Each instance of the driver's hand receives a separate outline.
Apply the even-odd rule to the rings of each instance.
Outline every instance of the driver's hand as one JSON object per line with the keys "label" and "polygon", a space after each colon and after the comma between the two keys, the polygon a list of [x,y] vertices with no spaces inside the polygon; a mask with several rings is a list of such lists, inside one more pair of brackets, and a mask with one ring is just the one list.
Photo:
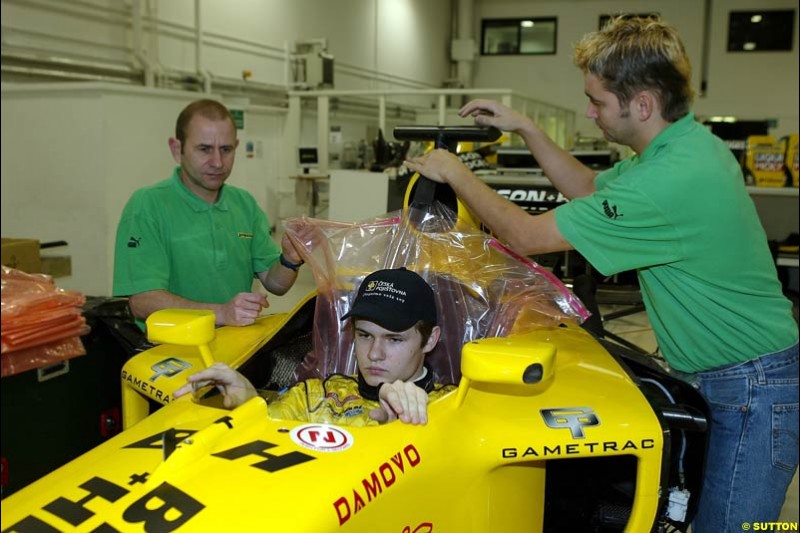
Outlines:
{"label": "driver's hand", "polygon": [[469,102],[459,110],[459,116],[464,117],[470,116],[474,117],[476,124],[483,126],[493,126],[501,130],[506,131],[519,132],[524,129],[531,127],[533,123],[529,118],[495,101],[491,100],[478,99]]}
{"label": "driver's hand", "polygon": [[206,369],[189,376],[188,382],[173,393],[174,398],[179,398],[193,391],[193,387],[201,387],[213,384],[223,394],[225,407],[230,409],[237,407],[258,394],[255,387],[241,374],[223,363],[218,362]]}
{"label": "driver's hand", "polygon": [[383,423],[390,422],[399,418],[402,422],[415,425],[419,424],[423,425],[427,423],[427,412],[428,394],[412,382],[398,380],[393,383],[386,383],[381,386],[379,393],[379,400],[382,407],[371,410],[369,417]]}
{"label": "driver's hand", "polygon": [[470,172],[457,156],[443,149],[437,149],[415,158],[406,160],[405,165],[413,171],[434,181],[442,183],[449,183],[453,176],[463,172]]}
{"label": "driver's hand", "polygon": [[258,317],[262,309],[268,307],[268,303],[265,295],[254,292],[243,292],[238,294],[226,303],[221,305],[217,313],[216,322],[218,326],[244,326],[253,324]]}

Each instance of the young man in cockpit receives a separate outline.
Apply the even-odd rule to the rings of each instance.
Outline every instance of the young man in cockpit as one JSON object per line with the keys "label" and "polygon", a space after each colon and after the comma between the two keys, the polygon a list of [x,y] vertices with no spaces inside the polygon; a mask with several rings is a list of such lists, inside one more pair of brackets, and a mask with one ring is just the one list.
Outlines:
{"label": "young man in cockpit", "polygon": [[[350,319],[354,332],[354,347],[359,370],[357,376],[332,375],[324,380],[311,379],[298,383],[269,406],[270,416],[274,418],[356,426],[373,425],[398,419],[409,424],[425,424],[427,420],[427,405],[430,400],[441,396],[454,388],[435,385],[431,368],[424,364],[425,355],[435,348],[440,336],[433,290],[418,274],[403,268],[376,271],[365,278],[360,287],[352,307],[342,320]],[[218,363],[189,377],[188,383],[175,392],[176,399],[192,391],[192,386],[214,384],[224,396],[224,406],[233,408],[258,395],[257,389],[244,376],[222,363]]]}

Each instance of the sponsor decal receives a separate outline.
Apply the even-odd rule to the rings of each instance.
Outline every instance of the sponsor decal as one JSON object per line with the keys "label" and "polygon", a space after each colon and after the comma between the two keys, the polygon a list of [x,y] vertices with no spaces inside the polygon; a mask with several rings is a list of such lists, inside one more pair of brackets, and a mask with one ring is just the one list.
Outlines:
{"label": "sponsor decal", "polygon": [[[207,506],[187,492],[167,482],[163,482],[132,502],[131,489],[98,476],[93,476],[75,489],[71,489],[42,506],[40,510],[25,517],[3,531],[26,532],[40,532],[63,531],[63,521],[75,528],[83,525],[98,514],[107,515],[113,509],[120,514],[123,521],[134,526],[130,530],[169,533],[183,526],[201,512]],[[255,441],[211,455],[218,458],[233,461],[255,456],[260,459],[247,465],[269,473],[274,473],[316,459],[311,456],[298,452],[291,452],[280,455],[265,452],[279,445],[263,441]],[[123,447],[162,450],[164,432],[160,432]],[[150,476],[150,472],[130,474],[127,486],[146,484]],[[197,430],[173,428],[176,439],[182,440],[194,434]],[[91,531],[115,532],[120,530],[105,522]],[[226,423],[224,418],[214,423]]]}
{"label": "sponsor decal", "polygon": [[373,280],[369,282],[365,291],[362,297],[381,296],[394,300],[405,302],[407,294],[404,290],[396,288],[392,282],[380,281]]}
{"label": "sponsor decal", "polygon": [[354,441],[352,435],[344,429],[337,426],[322,424],[304,424],[293,429],[290,433],[291,439],[297,444],[303,447],[317,451],[324,452],[338,452],[343,451],[351,447]]}
{"label": "sponsor decal", "polygon": [[409,444],[362,479],[361,485],[352,488],[352,494],[345,494],[333,502],[334,507],[340,526],[347,522],[368,504],[381,495],[383,491],[391,488],[399,478],[420,464],[421,457],[414,444]]}
{"label": "sponsor decal", "polygon": [[559,444],[551,446],[547,445],[540,445],[524,447],[508,447],[500,449],[502,459],[525,458],[540,458],[588,454],[597,455],[655,448],[655,439],[646,438],[639,440],[589,442],[579,443]]}
{"label": "sponsor decal", "polygon": [[[265,441],[257,440],[226,450],[211,455],[215,457],[228,460],[239,460],[249,456],[255,456],[264,460],[249,464],[250,466],[272,473],[316,459],[315,457],[299,452],[294,451],[280,455],[266,452],[279,445]],[[170,430],[159,432],[124,446],[124,448],[163,450],[165,443],[165,435],[172,431],[173,435],[171,439],[180,445],[182,441],[192,436],[197,431],[192,429],[182,429],[170,428]],[[218,424],[225,424],[230,428],[229,417],[223,417],[213,423]]]}
{"label": "sponsor decal", "polygon": [[508,188],[489,184],[499,195],[513,202],[525,210],[531,212],[544,212],[554,208],[568,201],[563,195],[554,188],[550,187],[539,187],[535,186],[527,187]]}
{"label": "sponsor decal", "polygon": [[[130,491],[124,487],[100,477],[96,476],[77,486],[80,490],[72,490],[68,496],[57,497],[42,507],[45,512],[38,516],[28,515],[4,531],[61,531],[62,524],[58,521],[58,527],[48,522],[54,516],[76,528],[127,495]],[[126,523],[137,526],[138,530],[163,532],[168,533],[181,527],[203,510],[205,506],[192,496],[167,482],[163,482],[135,501],[127,505],[122,512],[122,518]],[[92,531],[119,531],[107,523],[102,523]]]}
{"label": "sponsor decal", "polygon": [[258,440],[221,452],[212,454],[212,456],[233,461],[252,455],[266,459],[249,465],[255,468],[263,470],[267,472],[274,473],[315,459],[315,457],[307,455],[303,453],[294,451],[280,455],[273,454],[266,451],[279,446],[276,444]]}
{"label": "sponsor decal", "polygon": [[164,435],[172,431],[172,440],[178,442],[187,438],[196,433],[196,430],[190,429],[182,429],[170,428],[169,430],[156,433],[145,438],[126,445],[122,448],[147,449],[162,450],[164,445]]}
{"label": "sponsor decal", "polygon": [[600,425],[600,420],[591,408],[577,407],[568,407],[564,408],[541,409],[540,413],[548,427],[555,429],[569,429],[573,439],[582,439],[586,437],[582,428]]}
{"label": "sponsor decal", "polygon": [[326,398],[328,398],[338,407],[342,407],[347,403],[360,400],[362,398],[358,395],[354,394],[348,395],[343,398],[339,397],[338,393],[334,392],[330,392],[326,394]]}
{"label": "sponsor decal", "polygon": [[171,394],[166,393],[144,380],[140,379],[124,370],[121,370],[121,377],[122,381],[135,389],[139,390],[145,394],[165,404],[169,403],[172,399]]}
{"label": "sponsor decal", "polygon": [[154,381],[160,377],[172,377],[178,374],[184,370],[190,368],[191,364],[185,361],[172,357],[161,361],[151,366],[151,369],[156,373],[148,379],[150,382]]}
{"label": "sponsor decal", "polygon": [[[347,418],[360,415],[364,413],[364,408],[356,402],[361,401],[361,397],[357,395],[348,395],[342,398],[335,392],[328,392],[325,397],[331,400],[331,404],[326,404],[325,408],[335,417],[339,417],[339,416]],[[356,403],[356,405],[348,405],[352,403]]]}

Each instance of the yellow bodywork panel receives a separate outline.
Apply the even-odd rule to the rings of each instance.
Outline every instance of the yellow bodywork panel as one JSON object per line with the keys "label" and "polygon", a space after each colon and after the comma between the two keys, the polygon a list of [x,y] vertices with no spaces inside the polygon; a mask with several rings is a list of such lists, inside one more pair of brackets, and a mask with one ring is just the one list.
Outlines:
{"label": "yellow bodywork panel", "polygon": [[294,313],[317,293],[311,292],[290,313],[270,315],[257,319],[254,324],[246,327],[222,327],[214,330],[214,314],[206,311],[165,310],[154,313],[155,317],[148,318],[148,335],[155,342],[177,342],[173,344],[161,344],[130,359],[124,366],[121,373],[123,429],[127,429],[147,416],[149,412],[149,399],[164,404],[169,403],[175,390],[185,384],[187,376],[208,367],[214,362],[223,362],[236,369],[262,347],[278,331],[282,328]]}
{"label": "yellow bodywork panel", "polygon": [[[476,531],[535,532],[543,530],[546,465],[552,461],[630,454],[638,459],[637,490],[627,533],[648,531],[657,513],[663,441],[660,424],[640,390],[618,363],[579,327],[547,328],[530,334],[477,341],[464,348],[464,377],[456,391],[431,404],[427,426],[411,426],[397,422],[375,427],[336,427],[270,419],[266,401],[257,397],[231,412],[220,407],[219,396],[195,403],[189,396],[173,401],[114,438],[1,502],[3,531],[91,531],[103,527],[123,531],[281,531],[304,532],[347,531]],[[152,398],[164,397],[184,383],[186,375],[202,362],[192,346],[160,345],[134,358],[126,368],[127,387]],[[279,315],[245,328],[219,328],[210,346],[215,358],[238,366],[276,331],[286,318]],[[541,378],[527,385],[523,378],[526,367],[542,365]],[[173,357],[189,366],[170,376],[178,367],[163,362]]]}

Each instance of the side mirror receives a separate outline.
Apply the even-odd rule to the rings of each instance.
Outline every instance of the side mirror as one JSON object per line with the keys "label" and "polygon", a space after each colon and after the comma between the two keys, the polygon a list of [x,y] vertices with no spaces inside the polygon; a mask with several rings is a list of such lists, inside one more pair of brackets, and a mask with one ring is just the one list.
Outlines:
{"label": "side mirror", "polygon": [[513,339],[505,338],[487,338],[466,344],[463,349],[461,366],[462,376],[477,382],[518,385],[535,385],[552,377],[554,371],[556,351],[555,345],[547,342],[528,340],[521,336]]}
{"label": "side mirror", "polygon": [[462,378],[458,391],[456,404],[461,405],[472,383],[482,383],[503,384],[517,386],[533,386],[552,378],[555,371],[556,346],[551,343],[530,339],[524,335],[512,338],[487,338],[471,342],[463,346],[461,366]]}
{"label": "side mirror", "polygon": [[208,344],[215,339],[215,315],[212,311],[204,310],[176,309],[164,309],[152,313],[146,321],[148,341],[159,344],[171,344],[185,346],[197,346],[205,366],[210,367],[214,362]]}

